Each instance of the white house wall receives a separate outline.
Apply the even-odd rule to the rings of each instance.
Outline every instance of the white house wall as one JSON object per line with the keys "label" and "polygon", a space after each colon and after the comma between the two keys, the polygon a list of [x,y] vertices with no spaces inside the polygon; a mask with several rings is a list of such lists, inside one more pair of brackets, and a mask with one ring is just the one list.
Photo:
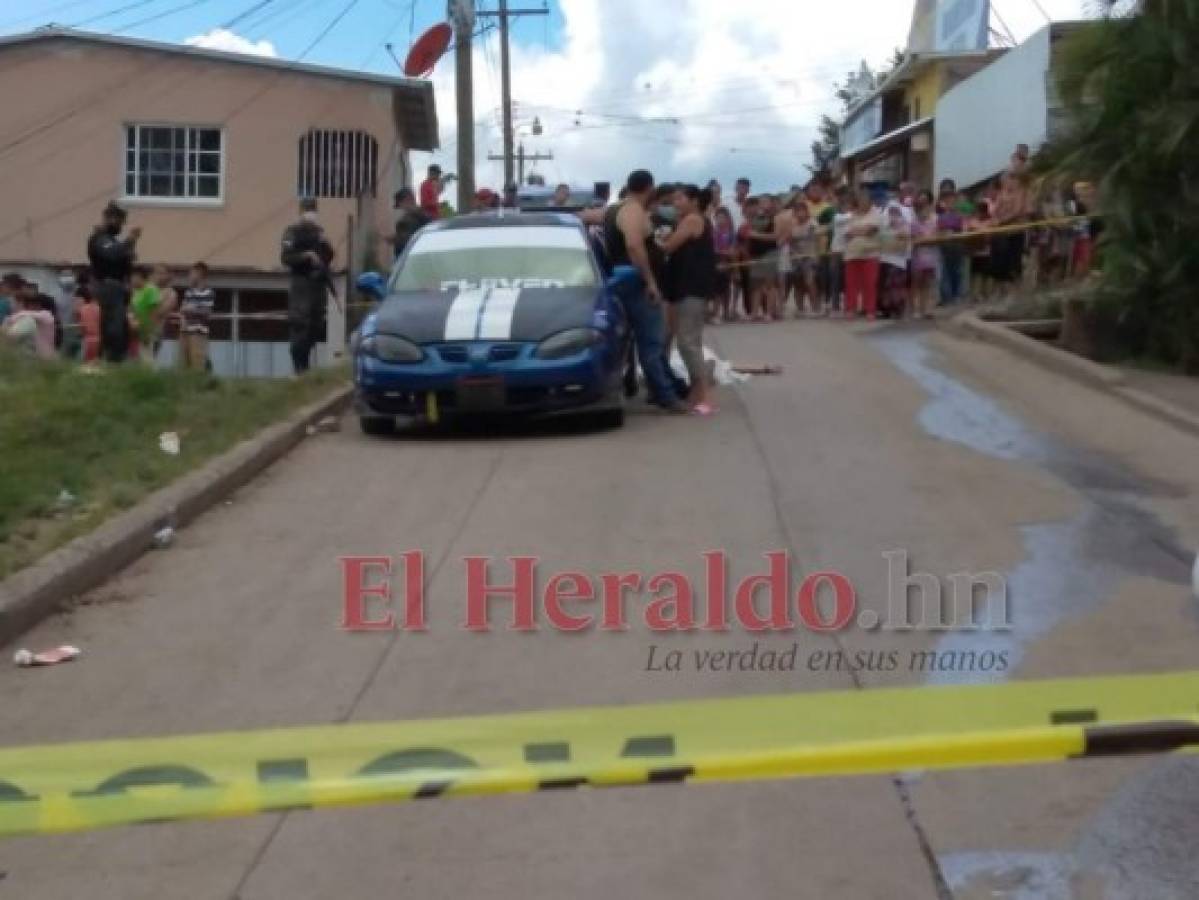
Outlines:
{"label": "white house wall", "polygon": [[935,182],[951,177],[960,186],[973,185],[1005,169],[1016,144],[1028,144],[1034,151],[1046,141],[1048,122],[1048,86],[1050,55],[1050,29],[1048,25],[1020,45],[943,95],[937,106],[935,122]]}

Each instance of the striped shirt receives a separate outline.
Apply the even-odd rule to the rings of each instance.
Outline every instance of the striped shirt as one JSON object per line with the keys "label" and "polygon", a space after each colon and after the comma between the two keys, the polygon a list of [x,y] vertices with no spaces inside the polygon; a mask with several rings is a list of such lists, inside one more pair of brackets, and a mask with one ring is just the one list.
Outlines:
{"label": "striped shirt", "polygon": [[210,288],[199,288],[189,287],[184,293],[180,309],[182,324],[181,329],[185,333],[209,334],[209,322],[214,310],[215,300],[214,291]]}

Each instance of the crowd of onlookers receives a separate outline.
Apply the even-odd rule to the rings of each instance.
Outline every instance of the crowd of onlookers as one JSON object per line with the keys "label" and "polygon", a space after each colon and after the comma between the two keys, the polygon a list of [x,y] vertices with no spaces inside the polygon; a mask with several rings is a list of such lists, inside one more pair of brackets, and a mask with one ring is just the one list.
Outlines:
{"label": "crowd of onlookers", "polygon": [[200,261],[191,268],[186,289],[175,289],[173,272],[165,265],[148,266],[136,263],[136,246],[141,234],[138,228],[123,234],[126,216],[122,209],[111,203],[88,241],[89,265],[73,272],[59,301],[16,272],[0,277],[0,333],[15,346],[43,359],[63,358],[77,360],[85,364],[134,360],[153,365],[157,357],[168,324],[177,330],[179,342],[178,362],[182,367],[201,370],[210,368],[207,343],[215,296],[208,284],[208,267]]}
{"label": "crowd of onlookers", "polygon": [[[934,193],[912,184],[844,186],[817,178],[784,194],[753,194],[750,180],[738,179],[730,196],[715,179],[703,191],[701,204],[717,269],[705,312],[706,321],[772,321],[787,317],[929,318],[936,307],[1001,297],[1016,289],[1086,274],[1092,268],[1100,220],[1094,217],[1095,193],[1089,186],[1051,187],[1035,182],[1028,170],[1029,149],[1021,145],[1001,176],[967,193],[945,179]],[[0,334],[40,358],[63,356],[85,362],[155,361],[167,326],[178,329],[180,365],[189,368],[209,368],[207,343],[215,299],[204,263],[192,266],[186,288],[176,289],[168,267],[138,265],[136,251],[140,229],[125,230],[125,211],[111,203],[88,241],[89,267],[74,272],[72,293],[57,300],[15,272],[0,277]],[[415,233],[438,217],[443,175],[435,165],[417,191],[403,189],[395,196],[399,216],[394,236],[387,237],[397,256]],[[662,184],[645,203],[657,244],[668,246],[684,218],[688,197],[679,198],[680,184]],[[514,188],[503,197],[481,190],[476,211],[517,205]],[[568,206],[571,191],[560,184],[549,205]]]}
{"label": "crowd of onlookers", "polygon": [[[952,180],[942,181],[936,194],[906,181],[894,188],[882,185],[834,186],[818,178],[783,195],[751,195],[751,181],[742,177],[727,200],[716,179],[702,189],[693,184],[658,184],[646,169],[632,172],[615,205],[580,210],[602,262],[613,277],[622,270],[636,270],[635,280],[622,293],[652,403],[672,412],[712,415],[702,340],[704,325],[718,321],[770,322],[786,318],[793,307],[795,317],[933,318],[935,307],[1010,293],[1032,281],[1041,283],[1090,272],[1099,221],[1091,210],[1094,198],[1083,184],[1064,192],[1036,183],[1029,170],[1028,148],[1020,146],[1003,174],[971,195],[960,191]],[[671,345],[677,347],[689,377],[677,378],[670,364]]]}
{"label": "crowd of onlookers", "polygon": [[[1086,216],[1093,211],[1094,193],[1086,184],[1056,190],[1034,182],[1028,172],[1028,151],[1022,147],[1014,153],[1007,172],[967,194],[951,180],[942,180],[935,194],[907,181],[893,188],[883,185],[837,186],[818,178],[783,195],[753,195],[749,179],[737,180],[733,195],[724,200],[717,180],[707,185],[713,199],[708,212],[720,261],[720,282],[709,312],[709,321],[766,321],[782,319],[793,309],[796,316],[931,318],[935,307],[1002,297],[1016,289],[1041,285],[1090,272],[1100,221]],[[671,228],[670,200],[674,185],[660,185],[653,215],[663,230]]]}

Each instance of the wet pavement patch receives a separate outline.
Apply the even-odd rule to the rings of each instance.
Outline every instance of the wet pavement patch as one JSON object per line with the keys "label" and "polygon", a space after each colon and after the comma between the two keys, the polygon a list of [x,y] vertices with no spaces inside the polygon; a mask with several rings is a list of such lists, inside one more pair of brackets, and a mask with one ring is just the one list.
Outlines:
{"label": "wet pavement patch", "polygon": [[[1191,559],[1170,529],[1136,503],[1136,497],[1178,495],[1171,485],[1138,477],[1115,461],[1034,430],[1002,409],[998,403],[936,367],[923,333],[894,331],[868,337],[882,354],[923,389],[930,398],[919,414],[919,424],[928,434],[1000,460],[1030,464],[1050,473],[1081,495],[1081,510],[1069,520],[1021,527],[1026,559],[1006,575],[1011,629],[1002,631],[955,632],[942,638],[937,651],[1007,652],[1010,665],[1005,672],[948,671],[931,674],[932,684],[973,683],[1001,680],[1017,668],[1027,647],[1066,619],[1082,616],[1101,607],[1124,577],[1152,577],[1175,585],[1189,584]],[[1003,621],[1002,609],[983,610],[982,621]],[[991,597],[993,607],[1003,603],[1002,597]]]}
{"label": "wet pavement patch", "polygon": [[1199,857],[1193,851],[1195,809],[1199,802],[1199,760],[1187,756],[1159,759],[1126,781],[1100,811],[1080,829],[1063,852],[974,852],[942,854],[937,858],[952,892],[966,896],[994,896],[1012,900],[1073,900],[1082,895],[1076,890],[1080,882],[1102,886],[1104,898],[1193,898],[1199,895]]}

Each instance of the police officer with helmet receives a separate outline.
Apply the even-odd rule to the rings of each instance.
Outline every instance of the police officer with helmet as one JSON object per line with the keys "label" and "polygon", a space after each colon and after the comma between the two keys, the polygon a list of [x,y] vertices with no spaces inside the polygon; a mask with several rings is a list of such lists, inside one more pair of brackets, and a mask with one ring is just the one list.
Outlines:
{"label": "police officer with helmet", "polygon": [[301,202],[301,219],[286,229],[282,237],[281,261],[291,272],[288,314],[289,318],[290,348],[295,373],[299,375],[310,369],[312,350],[318,342],[324,322],[328,294],[332,286],[330,269],[334,256],[334,250],[317,218],[317,206],[315,198],[304,198]]}

